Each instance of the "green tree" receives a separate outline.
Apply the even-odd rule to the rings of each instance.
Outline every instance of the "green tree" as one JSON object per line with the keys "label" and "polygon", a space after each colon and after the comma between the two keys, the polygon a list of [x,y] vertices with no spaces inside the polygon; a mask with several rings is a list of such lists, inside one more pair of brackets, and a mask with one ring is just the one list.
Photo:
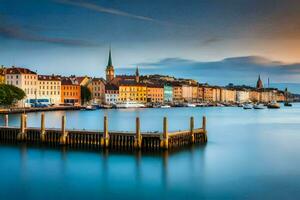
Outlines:
{"label": "green tree", "polygon": [[14,104],[19,100],[21,100],[26,96],[25,92],[21,89],[15,86],[11,85],[4,84],[0,84],[0,105],[5,106],[10,106]]}
{"label": "green tree", "polygon": [[83,104],[91,100],[91,92],[87,86],[81,86],[81,100],[82,104]]}

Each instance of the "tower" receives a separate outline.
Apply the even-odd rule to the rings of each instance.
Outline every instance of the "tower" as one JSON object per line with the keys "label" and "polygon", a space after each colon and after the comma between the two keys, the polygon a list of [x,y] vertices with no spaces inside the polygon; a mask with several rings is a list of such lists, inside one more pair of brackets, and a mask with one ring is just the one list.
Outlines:
{"label": "tower", "polygon": [[107,66],[105,72],[106,70],[106,81],[109,82],[114,79],[114,68],[112,64],[111,49],[109,51],[109,57]]}
{"label": "tower", "polygon": [[137,65],[135,75],[135,79],[138,84],[139,81],[139,72],[138,67]]}
{"label": "tower", "polygon": [[256,86],[257,89],[262,89],[263,88],[263,84],[261,80],[260,76],[259,74],[258,80]]}

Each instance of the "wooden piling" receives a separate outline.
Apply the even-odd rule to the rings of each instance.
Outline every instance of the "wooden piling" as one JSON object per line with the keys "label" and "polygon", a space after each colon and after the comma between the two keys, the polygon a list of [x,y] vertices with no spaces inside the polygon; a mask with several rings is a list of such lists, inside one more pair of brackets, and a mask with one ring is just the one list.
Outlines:
{"label": "wooden piling", "polygon": [[66,129],[66,116],[64,116],[66,115],[62,116],[61,132],[60,140],[60,144],[63,145],[67,144],[66,143],[67,132]]}
{"label": "wooden piling", "polygon": [[40,136],[40,140],[41,142],[45,142],[46,133],[45,128],[45,114],[43,113],[41,113],[41,125]]}
{"label": "wooden piling", "polygon": [[164,117],[163,120],[163,132],[160,144],[160,147],[163,149],[168,149],[169,146],[168,141],[168,124],[167,117]]}
{"label": "wooden piling", "polygon": [[104,124],[103,137],[101,139],[101,145],[103,148],[107,148],[109,145],[109,140],[108,125],[108,121],[107,116],[104,116]]}
{"label": "wooden piling", "polygon": [[205,132],[206,130],[206,118],[207,117],[203,116],[202,121],[202,127]]}
{"label": "wooden piling", "polygon": [[5,120],[5,127],[8,127],[8,114],[6,114],[5,117],[4,122]]}
{"label": "wooden piling", "polygon": [[191,139],[191,143],[194,143],[195,142],[194,127],[194,117],[191,117],[190,120],[190,129]]}
{"label": "wooden piling", "polygon": [[204,133],[203,132],[204,136],[204,142],[207,142],[207,137],[206,124],[206,116],[203,116],[202,121],[202,126]]}
{"label": "wooden piling", "polygon": [[26,140],[26,119],[25,114],[22,114],[20,118],[20,131],[17,136],[17,140],[20,141]]}
{"label": "wooden piling", "polygon": [[140,120],[138,116],[136,119],[136,134],[134,140],[134,148],[136,149],[140,149],[142,145],[142,140],[140,130]]}

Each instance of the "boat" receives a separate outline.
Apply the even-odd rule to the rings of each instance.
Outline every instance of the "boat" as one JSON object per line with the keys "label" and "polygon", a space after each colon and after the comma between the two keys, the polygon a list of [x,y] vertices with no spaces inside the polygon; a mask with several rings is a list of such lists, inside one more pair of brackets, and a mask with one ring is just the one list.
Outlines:
{"label": "boat", "polygon": [[161,105],[160,108],[170,108],[172,106],[168,105]]}
{"label": "boat", "polygon": [[243,105],[243,109],[252,109],[253,107],[253,105],[248,103]]}
{"label": "boat", "polygon": [[291,103],[287,102],[286,103],[285,101],[284,106],[289,107],[293,106],[292,105]]}
{"label": "boat", "polygon": [[146,106],[143,104],[131,101],[126,101],[128,102],[120,102],[116,103],[116,108],[143,108]]}
{"label": "boat", "polygon": [[95,110],[98,109],[94,107],[90,105],[89,105],[85,107],[85,110]]}
{"label": "boat", "polygon": [[265,108],[263,104],[256,104],[252,107],[255,109],[264,109]]}
{"label": "boat", "polygon": [[189,107],[196,107],[196,105],[191,103],[187,103],[186,106]]}
{"label": "boat", "polygon": [[271,102],[266,106],[270,109],[279,109],[280,108],[280,104],[275,101],[273,101]]}

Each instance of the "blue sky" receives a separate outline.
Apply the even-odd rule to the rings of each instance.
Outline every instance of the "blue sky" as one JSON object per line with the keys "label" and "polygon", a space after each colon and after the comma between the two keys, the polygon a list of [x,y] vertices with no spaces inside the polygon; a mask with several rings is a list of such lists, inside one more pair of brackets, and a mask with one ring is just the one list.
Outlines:
{"label": "blue sky", "polygon": [[[0,63],[8,66],[15,65],[28,67],[41,73],[70,75],[68,74],[103,76],[107,60],[108,48],[111,43],[113,54],[113,62],[119,73],[131,72],[138,64],[144,73],[160,72],[173,74],[189,78],[195,78],[201,82],[208,82],[212,84],[226,84],[232,82],[239,84],[251,84],[256,79],[258,74],[268,77],[275,83],[300,83],[300,47],[300,2],[295,0],[230,0],[224,1],[214,0],[94,0],[0,0]],[[245,57],[249,58],[245,66],[240,59]],[[231,58],[238,62],[231,63],[225,62],[227,58]],[[283,68],[284,74],[277,68]]]}

